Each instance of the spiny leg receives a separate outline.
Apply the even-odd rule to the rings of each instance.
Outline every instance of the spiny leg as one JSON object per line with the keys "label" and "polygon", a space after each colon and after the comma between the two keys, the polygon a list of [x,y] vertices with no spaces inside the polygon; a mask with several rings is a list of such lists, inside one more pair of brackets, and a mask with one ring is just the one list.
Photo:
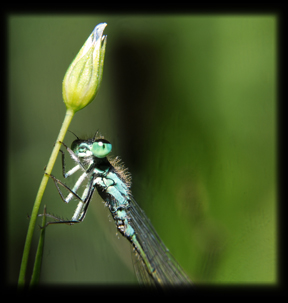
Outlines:
{"label": "spiny leg", "polygon": [[[89,187],[89,189],[87,195],[85,199],[85,202],[80,201],[77,207],[71,220],[64,220],[53,215],[47,214],[44,215],[47,217],[49,217],[55,219],[56,221],[47,222],[47,223],[45,226],[45,227],[51,224],[67,224],[72,225],[75,223],[81,223],[84,219],[86,215],[87,210],[92,197],[93,193],[95,189],[94,187]],[[84,198],[83,196],[82,199]]]}
{"label": "spiny leg", "polygon": [[[43,214],[38,214],[38,217],[42,217],[43,216],[53,219],[57,221],[51,221],[46,223],[45,226],[40,226],[39,224],[40,229],[46,228],[48,225],[53,224],[66,224],[73,225],[75,223],[79,223],[82,221],[72,220],[65,220],[61,218],[51,214],[48,213],[47,214],[45,210]],[[28,214],[28,218],[30,219],[30,217]]]}
{"label": "spiny leg", "polygon": [[[73,188],[73,189],[70,188],[61,181],[55,177],[51,173],[50,175],[45,172],[45,174],[52,178],[59,194],[61,198],[65,203],[69,203],[73,196],[80,201],[77,207],[71,220],[64,220],[57,217],[49,214],[45,214],[45,216],[55,219],[57,221],[49,222],[45,225],[60,223],[72,224],[81,222],[85,217],[88,207],[90,201],[93,193],[94,192],[93,181],[94,178],[92,177],[88,188],[88,183],[82,195],[82,198],[76,193],[79,188],[85,179],[88,175],[85,169],[80,160],[75,154],[67,145],[60,141],[58,142],[64,146],[71,156],[74,161],[78,164],[66,173],[65,166],[65,154],[61,149],[60,151],[62,155],[62,173],[65,178],[69,177],[81,168],[85,171],[79,178]],[[58,183],[65,188],[70,192],[66,198],[66,200],[60,189]]]}
{"label": "spiny leg", "polygon": [[83,169],[83,166],[82,166],[78,164],[71,169],[67,172],[66,173],[65,164],[65,154],[62,150],[58,150],[61,152],[62,156],[61,155],[62,163],[62,174],[64,178],[67,178],[72,175],[81,168]]}
{"label": "spiny leg", "polygon": [[[78,222],[82,222],[84,219],[86,215],[88,207],[93,195],[95,188],[90,186],[89,185],[89,190],[87,187],[86,189],[87,191],[82,194],[86,194],[85,203],[79,202],[77,207],[72,218],[72,222],[73,221],[77,220]],[[82,199],[85,197],[83,195]]]}
{"label": "spiny leg", "polygon": [[[79,161],[76,161],[78,164],[71,169],[66,173],[65,159],[65,155],[64,151],[60,149],[59,151],[60,151],[62,155],[61,154],[62,166],[62,174],[65,179],[71,176],[77,171],[81,168],[84,170],[84,168],[82,164],[81,163],[79,164],[80,159]],[[75,157],[77,157],[74,153],[73,160],[75,161]],[[67,148],[66,144],[65,147]],[[63,145],[65,144],[63,143],[62,143]],[[73,153],[72,150],[71,152]],[[61,142],[60,140],[59,142]]]}
{"label": "spiny leg", "polygon": [[57,221],[51,221],[46,223],[44,227],[42,227],[40,226],[41,229],[46,227],[51,224],[64,224],[73,225],[75,223],[79,223],[82,221],[76,220],[64,220],[56,216],[52,215],[48,213],[44,213],[46,214],[40,214],[37,216],[45,216],[49,218],[51,218]]}
{"label": "spiny leg", "polygon": [[[94,177],[92,176],[90,181],[87,185],[83,193],[81,198],[74,192],[68,187],[59,180],[54,177],[55,176],[50,175],[50,176],[54,181],[55,184],[62,199],[66,202],[62,193],[59,188],[58,183],[65,187],[68,190],[80,201],[78,204],[76,209],[71,220],[64,220],[53,215],[47,214],[45,216],[55,219],[57,221],[48,222],[45,226],[45,227],[49,225],[50,224],[59,224],[63,223],[71,225],[75,223],[79,223],[83,221],[86,215],[87,210],[95,189],[93,185],[93,181]],[[78,188],[83,181],[82,179],[82,181],[78,186]]]}
{"label": "spiny leg", "polygon": [[[61,160],[62,158],[62,173],[64,178],[67,178],[72,175],[76,172],[81,168],[85,171],[79,178],[72,190],[59,180],[52,175],[49,176],[53,179],[53,180],[60,195],[63,201],[67,203],[72,199],[73,195],[77,197],[76,198],[80,200],[80,198],[76,193],[82,183],[86,177],[87,176],[86,171],[82,164],[80,160],[70,148],[64,143],[60,141],[58,142],[62,144],[63,144],[75,162],[79,163],[71,169],[66,173],[65,164],[65,154],[60,148],[59,152],[60,151],[62,155]],[[71,193],[67,196],[66,200],[64,197],[58,185],[59,184],[66,188]]]}
{"label": "spiny leg", "polygon": [[[56,187],[61,198],[65,203],[69,203],[73,196],[74,195],[78,200],[82,201],[81,197],[74,191],[72,190],[66,185],[61,181],[55,177],[51,174],[44,173],[48,176],[52,178]],[[67,196],[66,200],[60,189],[58,185],[59,184],[68,190],[71,193]],[[70,198],[67,197],[71,194],[72,194],[72,197]],[[80,185],[79,183],[77,190],[80,186],[81,184]],[[82,181],[83,182],[84,181],[84,177]]]}

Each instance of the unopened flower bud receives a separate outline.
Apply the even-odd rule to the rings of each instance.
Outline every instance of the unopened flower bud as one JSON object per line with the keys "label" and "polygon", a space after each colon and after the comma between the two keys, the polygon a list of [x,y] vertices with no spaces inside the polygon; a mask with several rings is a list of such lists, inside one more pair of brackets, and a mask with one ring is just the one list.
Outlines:
{"label": "unopened flower bud", "polygon": [[102,77],[107,36],[103,36],[103,32],[107,24],[105,23],[99,23],[94,29],[69,67],[64,77],[62,88],[63,98],[67,108],[76,112],[88,105],[94,98],[99,88]]}

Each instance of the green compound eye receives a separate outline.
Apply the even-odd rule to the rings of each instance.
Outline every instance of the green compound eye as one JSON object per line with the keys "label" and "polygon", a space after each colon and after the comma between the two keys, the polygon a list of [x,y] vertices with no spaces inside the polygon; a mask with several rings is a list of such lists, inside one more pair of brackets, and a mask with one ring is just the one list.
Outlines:
{"label": "green compound eye", "polygon": [[98,158],[102,158],[106,157],[111,151],[112,149],[112,144],[108,141],[104,139],[99,139],[95,141],[92,146],[92,150],[91,150],[94,156]]}

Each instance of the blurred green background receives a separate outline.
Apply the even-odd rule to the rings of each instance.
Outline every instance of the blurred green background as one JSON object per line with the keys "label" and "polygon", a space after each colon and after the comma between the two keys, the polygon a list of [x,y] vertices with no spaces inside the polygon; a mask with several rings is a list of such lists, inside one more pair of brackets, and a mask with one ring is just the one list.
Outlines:
{"label": "blurred green background", "polygon": [[[276,184],[276,45],[277,17],[272,15],[171,15],[10,15],[7,20],[8,40],[9,104],[8,217],[7,278],[10,283],[17,282],[28,222],[27,216],[31,211],[43,173],[65,114],[65,107],[62,101],[62,80],[69,65],[95,26],[101,22],[109,23],[104,33],[108,36],[102,84],[96,99],[87,107],[76,114],[69,129],[79,136],[92,136],[98,129],[113,145],[113,155],[119,155],[132,174],[132,191],[136,200],[145,211],[168,248],[195,283],[277,283],[276,260]],[[104,284],[137,283],[133,271],[129,242],[117,234],[109,212],[96,193],[84,223],[72,226],[51,226],[47,229],[42,271],[41,283],[100,283]],[[65,204],[61,200],[51,180],[43,197],[41,211],[46,203],[49,212],[68,218],[74,213],[75,203]],[[40,231],[36,227],[30,262],[32,264]],[[60,156],[52,173],[61,178]],[[75,137],[68,132],[65,141],[69,146]]]}

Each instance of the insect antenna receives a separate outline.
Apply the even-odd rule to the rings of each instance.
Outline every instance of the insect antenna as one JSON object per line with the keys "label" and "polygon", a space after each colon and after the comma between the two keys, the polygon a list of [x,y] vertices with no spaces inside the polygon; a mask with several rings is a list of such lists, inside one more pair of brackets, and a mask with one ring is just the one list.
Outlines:
{"label": "insect antenna", "polygon": [[95,134],[92,140],[92,142],[95,142],[97,138],[98,139],[101,138],[99,139],[104,139],[104,136],[100,133],[99,129],[98,129]]}
{"label": "insect antenna", "polygon": [[76,134],[69,130],[67,130],[71,133],[79,140],[79,138]]}

